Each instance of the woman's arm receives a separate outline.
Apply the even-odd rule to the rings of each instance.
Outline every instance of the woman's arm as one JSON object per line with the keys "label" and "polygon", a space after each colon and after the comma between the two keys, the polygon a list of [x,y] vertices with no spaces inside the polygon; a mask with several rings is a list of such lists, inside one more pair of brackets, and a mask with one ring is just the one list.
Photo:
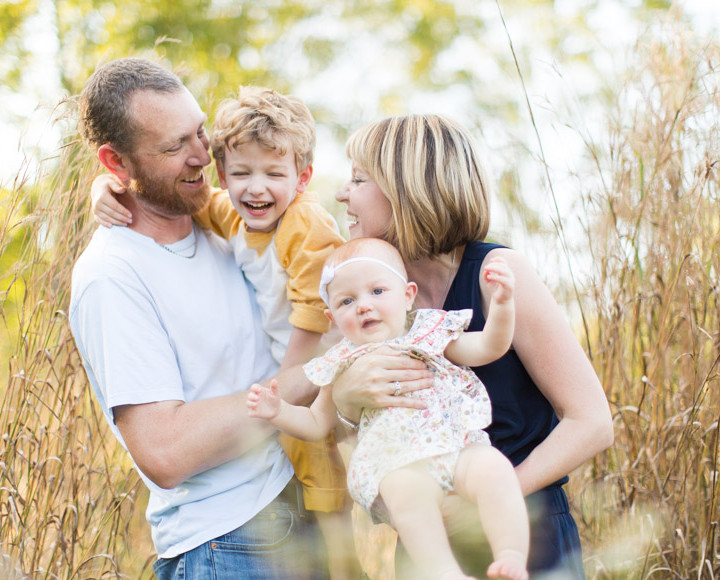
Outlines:
{"label": "woman's arm", "polygon": [[[565,315],[548,290],[525,258],[512,250],[496,249],[490,254],[504,257],[515,274],[515,301],[516,319],[513,347],[532,379],[553,407],[560,421],[551,433],[516,469],[524,494],[530,494],[561,478],[612,444],[613,438],[612,418],[606,397],[595,371],[566,320]],[[487,283],[481,279],[482,293],[486,297]]]}

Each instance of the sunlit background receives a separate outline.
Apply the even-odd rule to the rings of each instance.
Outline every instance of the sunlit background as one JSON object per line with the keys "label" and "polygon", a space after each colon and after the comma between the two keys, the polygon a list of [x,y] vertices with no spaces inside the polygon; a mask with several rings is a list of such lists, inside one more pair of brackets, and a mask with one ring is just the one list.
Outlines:
{"label": "sunlit background", "polygon": [[[720,31],[720,3],[716,0],[492,0],[294,1],[164,0],[116,2],[97,0],[5,0],[0,9],[0,127],[5,138],[0,141],[0,183],[7,183],[21,173],[36,179],[39,161],[53,157],[62,138],[72,131],[72,123],[54,124],[52,120],[58,100],[77,93],[98,62],[128,55],[160,56],[170,66],[186,70],[185,80],[212,118],[213,107],[240,84],[260,84],[296,94],[307,102],[319,123],[314,186],[327,200],[348,175],[343,144],[348,132],[385,115],[440,111],[472,126],[485,152],[488,169],[501,203],[494,204],[494,236],[532,253],[534,244],[527,239],[526,230],[554,231],[561,219],[572,241],[579,186],[573,176],[582,172],[588,140],[601,139],[607,120],[604,115],[632,61],[638,39],[644,34],[662,35],[671,22],[684,22],[698,36],[715,42]],[[567,267],[559,260],[550,269],[565,277]],[[543,251],[534,258],[558,260]]]}
{"label": "sunlit background", "polygon": [[[151,57],[178,71],[212,120],[216,104],[242,84],[259,84],[298,95],[308,103],[317,121],[318,145],[312,186],[345,229],[343,211],[331,196],[350,174],[343,144],[350,131],[385,116],[410,112],[442,112],[467,124],[479,140],[494,191],[490,237],[526,253],[564,307],[607,393],[615,426],[615,445],[572,473],[567,491],[583,543],[589,580],[720,579],[720,373],[720,0],[288,0],[0,0],[0,311],[0,578],[151,578],[152,546],[143,516],[146,493],[131,464],[97,411],[66,318],[71,268],[93,229],[86,192],[100,166],[77,140],[71,99],[99,63],[128,55]],[[392,580],[392,544],[388,530],[360,526],[357,544],[370,579]]]}

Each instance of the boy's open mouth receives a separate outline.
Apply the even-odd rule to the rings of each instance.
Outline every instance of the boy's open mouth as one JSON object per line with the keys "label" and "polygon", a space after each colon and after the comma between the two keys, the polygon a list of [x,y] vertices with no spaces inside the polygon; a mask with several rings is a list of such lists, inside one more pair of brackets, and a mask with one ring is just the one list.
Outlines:
{"label": "boy's open mouth", "polygon": [[249,211],[254,212],[259,212],[266,211],[274,205],[273,202],[242,202],[247,207]]}

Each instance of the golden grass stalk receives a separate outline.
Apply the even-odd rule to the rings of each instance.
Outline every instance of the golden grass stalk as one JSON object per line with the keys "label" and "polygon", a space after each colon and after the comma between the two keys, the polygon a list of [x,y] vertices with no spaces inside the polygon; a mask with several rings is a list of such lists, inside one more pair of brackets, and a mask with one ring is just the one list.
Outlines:
{"label": "golden grass stalk", "polygon": [[148,574],[146,564],[153,551],[144,527],[132,533],[145,541],[133,543],[128,530],[137,523],[133,515],[143,488],[126,455],[113,437],[94,401],[70,332],[67,314],[72,266],[87,241],[92,225],[88,221],[87,191],[97,166],[78,141],[67,141],[56,163],[58,168],[32,185],[19,178],[12,189],[3,191],[4,219],[0,231],[0,253],[3,264],[0,305],[10,351],[5,386],[0,393],[0,423],[2,430],[0,465],[0,548],[4,577],[61,578],[139,578]]}
{"label": "golden grass stalk", "polygon": [[702,44],[688,32],[672,26],[642,37],[636,48],[637,59],[616,99],[607,145],[592,148],[601,184],[585,192],[588,240],[595,268],[586,293],[598,316],[590,332],[595,364],[614,411],[616,441],[612,449],[585,467],[574,479],[574,492],[588,553],[588,575],[598,578],[714,578],[720,575],[718,552],[718,455],[720,308],[717,277],[720,272],[720,47]]}

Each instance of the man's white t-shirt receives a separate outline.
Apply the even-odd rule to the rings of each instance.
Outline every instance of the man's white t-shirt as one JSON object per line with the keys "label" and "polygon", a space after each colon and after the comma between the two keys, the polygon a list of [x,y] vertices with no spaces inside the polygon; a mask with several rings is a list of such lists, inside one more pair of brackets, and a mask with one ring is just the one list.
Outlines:
{"label": "man's white t-shirt", "polygon": [[[70,323],[93,390],[115,435],[122,441],[111,412],[114,406],[172,400],[189,402],[238,392],[274,374],[278,367],[271,357],[269,340],[262,328],[259,310],[252,289],[236,265],[227,243],[196,228],[197,252],[191,259],[173,254],[147,237],[127,228],[100,228],[77,262],[73,271]],[[146,516],[159,557],[173,557],[244,524],[275,498],[293,476],[291,465],[274,438],[269,438],[249,453],[193,477],[171,490],[159,488],[140,473],[151,492]]]}

